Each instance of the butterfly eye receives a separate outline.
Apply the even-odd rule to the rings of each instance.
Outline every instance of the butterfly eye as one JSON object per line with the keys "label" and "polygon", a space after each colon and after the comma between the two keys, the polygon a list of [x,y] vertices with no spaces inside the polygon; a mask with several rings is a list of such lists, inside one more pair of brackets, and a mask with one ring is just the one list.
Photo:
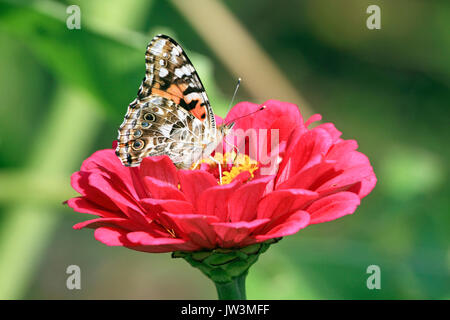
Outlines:
{"label": "butterfly eye", "polygon": [[133,143],[132,148],[135,150],[141,150],[144,146],[144,144],[142,140],[137,140]]}
{"label": "butterfly eye", "polygon": [[151,113],[148,113],[144,115],[144,119],[152,122],[155,121],[155,115]]}
{"label": "butterfly eye", "polygon": [[142,135],[142,131],[138,129],[139,130],[135,130],[133,135],[135,135],[133,136],[137,138],[140,137]]}

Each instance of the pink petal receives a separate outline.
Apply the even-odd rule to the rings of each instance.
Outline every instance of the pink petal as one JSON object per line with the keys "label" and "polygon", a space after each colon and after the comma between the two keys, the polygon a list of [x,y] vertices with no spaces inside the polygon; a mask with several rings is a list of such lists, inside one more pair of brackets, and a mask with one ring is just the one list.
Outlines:
{"label": "pink petal", "polygon": [[121,176],[127,175],[128,168],[122,165],[119,159],[115,154],[114,150],[110,149],[105,149],[94,152],[90,157],[83,161],[80,171],[88,171],[95,172],[93,171],[113,172]]}
{"label": "pink petal", "polygon": [[151,246],[158,246],[178,244],[183,244],[187,242],[183,239],[171,238],[152,237],[149,233],[142,231],[136,231],[134,232],[129,232],[126,236],[128,240],[132,243],[136,245]]}
{"label": "pink petal", "polygon": [[334,169],[336,162],[335,160],[324,160],[319,163],[305,170],[300,171],[286,180],[280,184],[276,186],[276,189],[305,189],[315,191],[315,189],[311,186],[319,181],[324,181],[320,183],[325,183],[329,174],[326,173],[332,173],[331,179],[334,176],[336,171]]}
{"label": "pink petal", "polygon": [[186,199],[182,192],[176,187],[171,184],[162,181],[152,177],[146,176],[144,179],[144,184],[149,192],[153,198],[158,199],[165,199],[182,200],[186,200]]}
{"label": "pink petal", "polygon": [[228,214],[230,221],[234,222],[241,221],[249,221],[253,220],[256,216],[256,212],[259,201],[263,195],[266,189],[267,184],[273,180],[273,176],[267,176],[257,180],[253,180],[243,185],[233,193],[229,199],[228,204]]}
{"label": "pink petal", "polygon": [[255,229],[263,226],[268,223],[271,219],[258,219],[250,222],[243,221],[235,222],[224,222],[212,223],[214,229],[218,236],[219,246],[227,248],[232,247],[238,247],[250,244],[248,237]]}
{"label": "pink petal", "polygon": [[168,156],[160,156],[156,157],[147,157],[143,159],[140,165],[140,175],[143,177],[148,176],[165,182],[176,187],[178,186],[178,181],[177,170],[173,163]]}
{"label": "pink petal", "polygon": [[306,121],[304,125],[306,126],[304,127],[309,127],[309,125],[315,122],[322,120],[322,116],[319,114],[315,114],[313,115]]}
{"label": "pink petal", "polygon": [[140,185],[138,174],[139,168],[134,168],[126,167],[123,165],[115,154],[114,150],[110,149],[106,149],[97,151],[84,161],[81,167],[80,171],[83,171],[95,173],[95,172],[104,174],[115,182],[115,184],[121,184],[128,193],[135,198],[145,196],[144,191]]}
{"label": "pink petal", "polygon": [[342,140],[332,146],[327,154],[327,159],[330,159],[337,160],[343,156],[347,155],[349,153],[355,151],[358,147],[358,143],[354,140]]}
{"label": "pink petal", "polygon": [[172,224],[177,237],[187,239],[203,248],[213,248],[216,244],[216,234],[211,225],[214,222],[218,222],[218,218],[211,216],[207,216],[196,214],[174,214],[163,212],[160,214],[168,219]]}
{"label": "pink petal", "polygon": [[95,239],[109,246],[132,246],[132,244],[128,241],[126,237],[127,231],[121,229],[110,227],[101,227],[96,229],[94,233]]}
{"label": "pink petal", "polygon": [[127,238],[133,245],[132,249],[139,251],[145,252],[156,253],[161,253],[177,251],[196,251],[202,249],[201,247],[189,241],[181,239],[172,238],[168,238],[154,237],[147,233],[140,231],[135,232],[131,232],[127,234]]}
{"label": "pink petal", "polygon": [[360,202],[359,196],[352,192],[341,192],[320,199],[313,202],[307,209],[311,216],[310,224],[321,223],[337,219],[345,215],[353,213],[356,209]]}
{"label": "pink petal", "polygon": [[218,184],[216,180],[213,175],[207,172],[199,170],[179,170],[178,174],[182,191],[186,197],[187,200],[194,204],[195,204],[198,198],[203,191]]}
{"label": "pink petal", "polygon": [[[227,137],[228,141],[238,147],[241,152],[249,155],[252,159],[259,160],[261,155],[270,154],[272,147],[271,135],[276,129],[278,132],[278,139],[274,145],[285,143],[288,139],[291,133],[294,128],[300,128],[304,131],[306,131],[303,124],[303,120],[297,106],[293,104],[274,100],[269,100],[260,105],[244,102],[239,103],[232,108],[226,118],[226,122],[235,121],[232,137]],[[234,121],[236,118],[251,114],[251,115],[239,119]],[[263,105],[267,107],[264,110],[258,111]]]}
{"label": "pink petal", "polygon": [[113,211],[105,209],[93,202],[88,200],[84,197],[75,197],[77,198],[72,198],[67,201],[68,206],[72,208],[77,212],[91,214],[96,215],[102,217],[107,217],[111,218],[118,217],[124,217],[124,214],[117,209]]}
{"label": "pink petal", "polygon": [[318,197],[318,193],[307,190],[299,189],[288,189],[284,190],[278,190],[270,193],[261,200],[258,206],[257,213],[257,218],[261,219],[265,218],[276,219],[290,212],[292,212],[302,208],[310,202]]}
{"label": "pink petal", "polygon": [[325,123],[321,124],[314,128],[325,129],[330,135],[332,139],[333,143],[339,141],[339,138],[342,134],[343,133],[336,129],[335,125],[332,123]]}
{"label": "pink petal", "polygon": [[97,218],[99,219],[94,219],[82,222],[77,224],[73,226],[73,229],[91,228],[93,229],[103,227],[108,227],[119,228],[130,231],[143,227],[136,223],[135,223],[129,219],[121,218]]}
{"label": "pink petal", "polygon": [[242,184],[242,181],[238,180],[234,180],[230,183],[225,185],[220,185],[212,187],[203,191],[200,195],[196,200],[196,206],[199,213],[204,215],[215,216],[221,221],[226,221],[224,220],[229,219],[228,214],[228,200]]}
{"label": "pink petal", "polygon": [[277,184],[282,183],[298,172],[309,168],[316,164],[321,162],[323,158],[331,147],[332,139],[328,132],[324,129],[316,128],[304,134],[300,134],[297,130],[292,134],[283,160],[280,166],[280,172],[277,180]]}
{"label": "pink petal", "polygon": [[331,188],[341,188],[344,186],[356,185],[350,191],[357,193],[362,198],[369,194],[375,186],[377,180],[369,160],[364,154],[354,151],[357,146],[356,142],[352,140],[346,140],[338,143],[331,149],[327,156],[328,159],[333,159],[337,161],[335,168],[336,171],[341,172],[341,174],[330,177],[326,182],[328,183],[321,188],[322,184],[316,186],[322,192]]}
{"label": "pink petal", "polygon": [[79,172],[72,175],[72,185],[82,189],[82,194],[86,196],[88,200],[108,209],[115,211],[117,208],[126,215],[131,218],[145,223],[146,221],[140,207],[137,205],[136,200],[120,188],[116,189],[117,187],[113,181],[102,174],[95,172],[91,173],[85,172]]}
{"label": "pink petal", "polygon": [[178,200],[154,199],[148,198],[141,201],[143,207],[149,210],[154,210],[158,212],[164,211],[177,214],[182,213],[194,213],[194,209],[191,203],[186,201]]}
{"label": "pink petal", "polygon": [[245,117],[235,121],[236,128],[240,128],[245,130],[249,129],[270,128],[273,122],[282,117],[290,118],[295,125],[293,126],[303,126],[303,120],[298,107],[294,104],[273,100],[269,100],[260,105],[247,102],[241,102],[235,105],[226,116],[225,121],[228,122],[233,121],[237,118],[251,113],[256,111],[264,105],[267,107],[263,110],[253,114],[251,116]]}
{"label": "pink petal", "polygon": [[[345,187],[349,188],[357,183],[359,183],[357,190],[355,190],[355,193],[360,194],[361,190],[361,182],[368,182],[371,186],[370,190],[363,191],[367,194],[371,191],[375,184],[376,180],[372,183],[370,183],[372,177],[375,178],[372,168],[367,166],[361,166],[350,168],[344,171],[340,174],[329,180],[325,183],[316,188],[316,191],[320,193],[329,193],[333,191]],[[363,180],[367,178],[369,180]]]}
{"label": "pink petal", "polygon": [[[272,227],[269,231],[264,234],[256,235],[255,238],[260,241],[262,240],[266,240],[279,237],[282,237],[293,234],[297,232],[301,229],[306,227],[309,223],[310,219],[310,215],[305,211],[300,210],[288,215],[287,219],[282,223]],[[267,229],[268,227],[263,228]]]}

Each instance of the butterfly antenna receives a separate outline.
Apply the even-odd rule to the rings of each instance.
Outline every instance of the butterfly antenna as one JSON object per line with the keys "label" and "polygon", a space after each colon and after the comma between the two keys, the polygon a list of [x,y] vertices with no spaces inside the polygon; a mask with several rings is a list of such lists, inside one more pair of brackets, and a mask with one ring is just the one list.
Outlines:
{"label": "butterfly antenna", "polygon": [[233,119],[229,121],[227,121],[227,125],[228,124],[232,122],[236,122],[235,121],[240,119],[243,118],[250,116],[256,113],[265,109],[266,109],[266,106],[264,105],[262,106],[258,109],[257,110],[244,115]]}
{"label": "butterfly antenna", "polygon": [[240,85],[242,79],[240,78],[238,78],[237,84],[235,88],[234,93],[230,102],[227,113],[228,113],[228,112],[231,108]]}

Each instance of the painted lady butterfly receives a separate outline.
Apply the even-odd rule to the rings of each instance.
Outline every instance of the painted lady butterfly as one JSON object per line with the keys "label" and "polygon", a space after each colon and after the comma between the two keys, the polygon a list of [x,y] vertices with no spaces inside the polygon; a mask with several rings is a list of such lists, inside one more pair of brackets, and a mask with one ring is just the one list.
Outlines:
{"label": "painted lady butterfly", "polygon": [[185,169],[189,168],[195,163],[210,156],[213,151],[235,124],[233,123],[216,126],[214,114],[204,88],[199,77],[192,64],[183,50],[174,40],[165,35],[156,35],[146,49],[146,73],[135,100],[130,103],[124,120],[119,129],[118,143],[116,153],[124,166],[138,166],[144,157],[162,155],[168,155],[175,165],[179,168]]}

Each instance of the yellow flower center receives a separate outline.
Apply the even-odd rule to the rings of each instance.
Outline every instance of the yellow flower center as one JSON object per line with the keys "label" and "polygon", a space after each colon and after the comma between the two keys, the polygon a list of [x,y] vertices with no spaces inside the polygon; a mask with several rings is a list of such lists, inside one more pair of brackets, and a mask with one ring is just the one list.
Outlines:
{"label": "yellow flower center", "polygon": [[197,166],[192,165],[191,170],[198,169],[200,168],[202,163],[207,163],[209,166],[209,168],[214,168],[218,167],[218,163],[222,164],[221,165],[222,173],[222,185],[231,183],[235,177],[239,175],[240,173],[248,171],[252,177],[250,179],[254,177],[254,173],[258,168],[258,162],[252,159],[248,156],[244,154],[239,153],[237,156],[235,152],[228,152],[224,154],[220,153],[215,153],[214,157],[215,161],[211,159],[205,159],[201,160]]}

